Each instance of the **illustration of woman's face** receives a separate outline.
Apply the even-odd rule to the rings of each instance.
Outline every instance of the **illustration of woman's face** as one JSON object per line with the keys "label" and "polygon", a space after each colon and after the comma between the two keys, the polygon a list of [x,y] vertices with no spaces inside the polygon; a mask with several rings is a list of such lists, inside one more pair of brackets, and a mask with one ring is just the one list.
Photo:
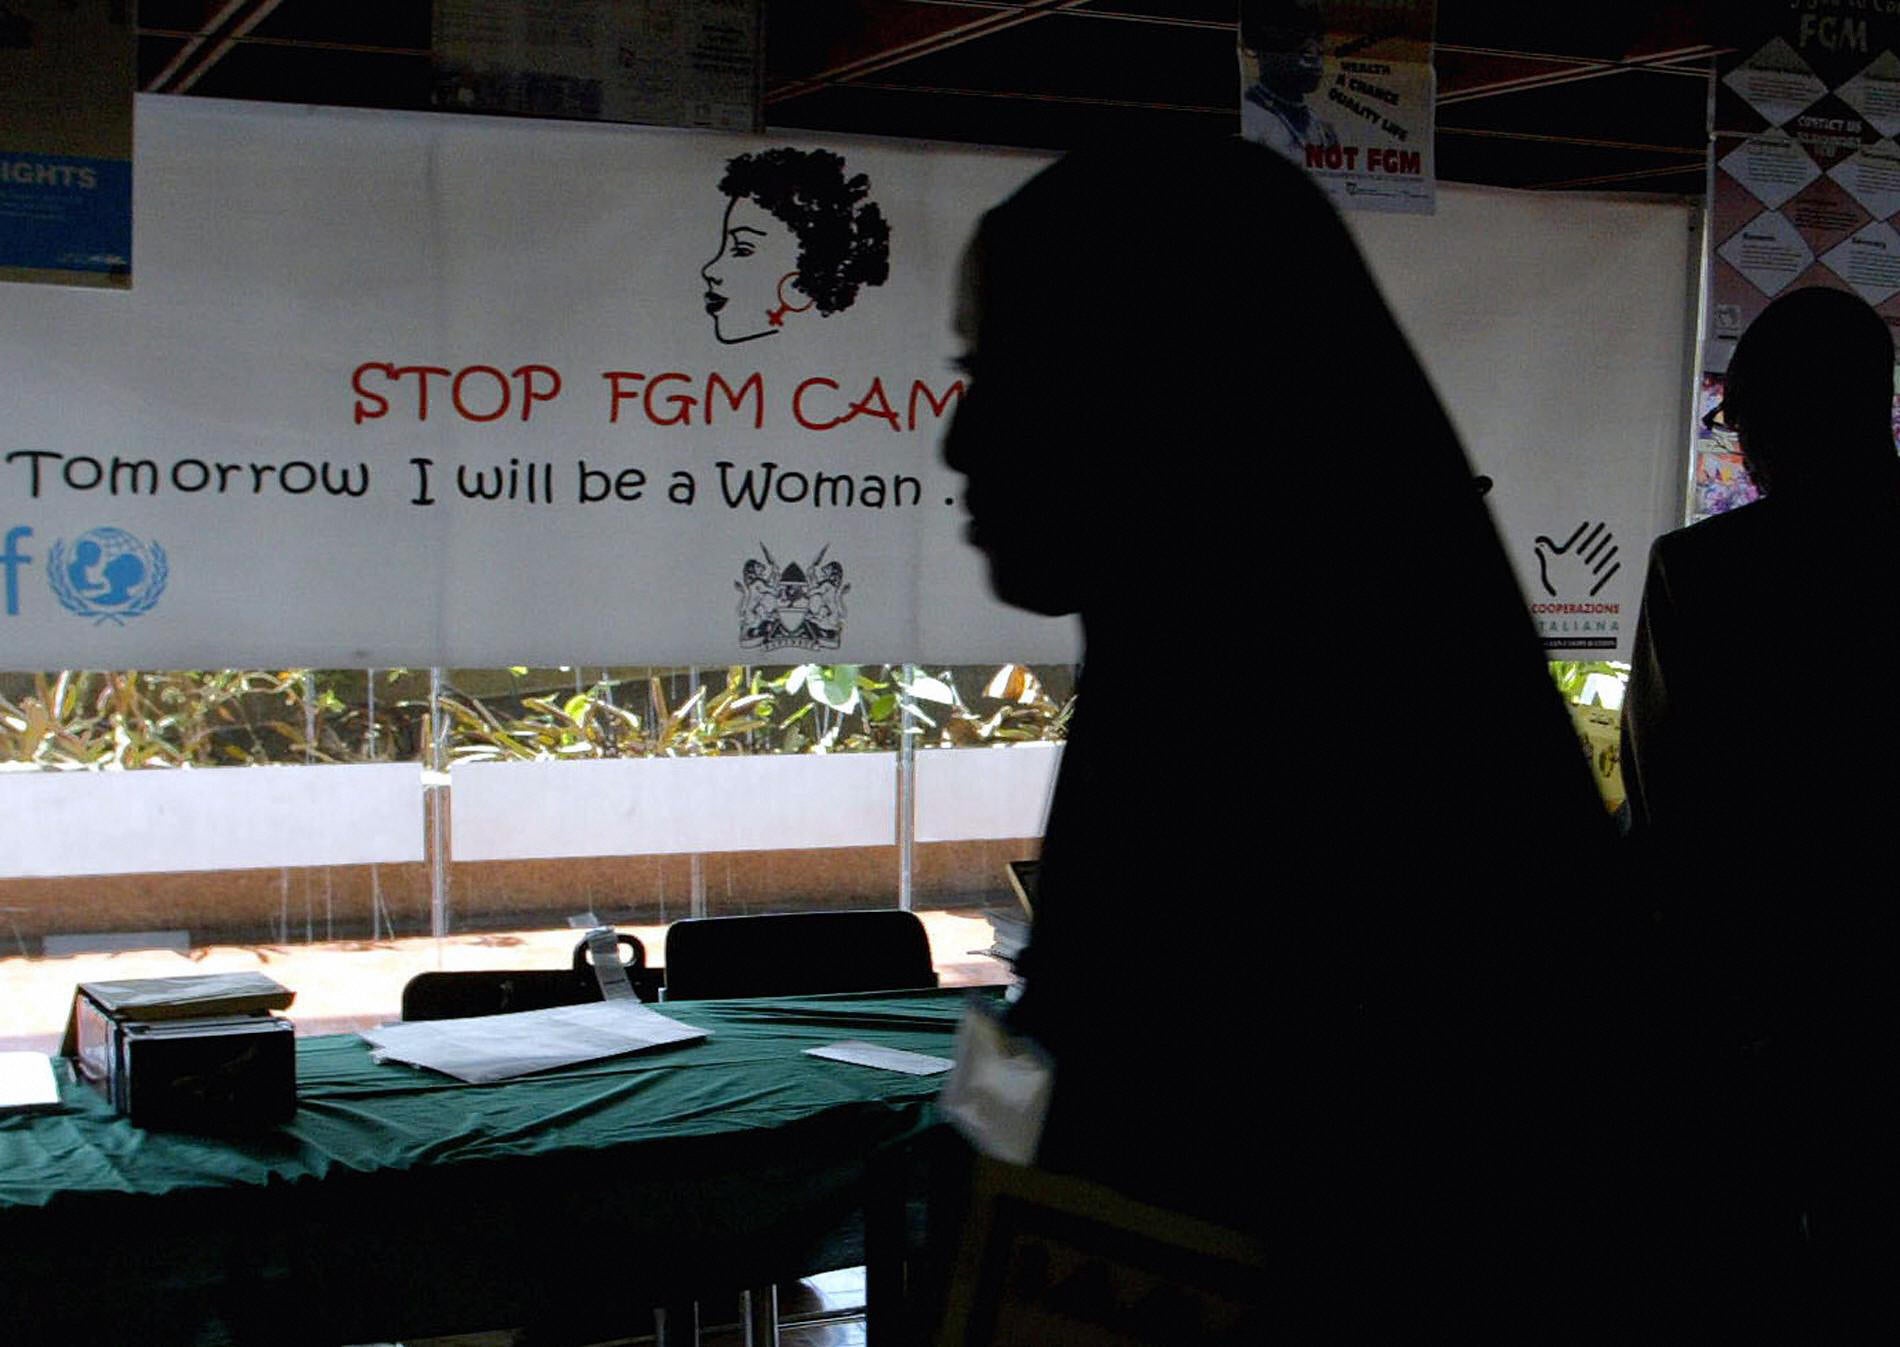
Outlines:
{"label": "illustration of woman's face", "polygon": [[809,306],[809,300],[797,287],[798,239],[791,229],[748,197],[732,197],[724,215],[720,251],[700,269],[706,285],[705,304],[720,343],[734,344],[777,334],[786,314]]}

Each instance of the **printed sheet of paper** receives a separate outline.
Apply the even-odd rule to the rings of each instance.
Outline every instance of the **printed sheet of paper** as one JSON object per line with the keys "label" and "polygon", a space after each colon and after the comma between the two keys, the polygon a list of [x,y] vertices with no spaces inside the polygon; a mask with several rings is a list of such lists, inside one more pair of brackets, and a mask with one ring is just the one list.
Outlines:
{"label": "printed sheet of paper", "polygon": [[619,957],[617,932],[611,926],[595,926],[585,937],[595,976],[605,1001],[634,999],[636,995]]}
{"label": "printed sheet of paper", "polygon": [[435,105],[445,109],[752,131],[760,128],[759,103],[762,23],[759,0],[435,0],[432,10]]}
{"label": "printed sheet of paper", "polygon": [[373,1046],[372,1060],[401,1062],[436,1070],[470,1083],[486,1083],[661,1046],[695,1041],[707,1037],[706,1032],[666,1017],[634,1001],[614,1000],[584,1005],[485,1017],[396,1023],[365,1031],[360,1035]]}
{"label": "printed sheet of paper", "polygon": [[955,1063],[950,1059],[886,1047],[854,1040],[804,1050],[807,1055],[832,1060],[921,1076],[949,1071]]}

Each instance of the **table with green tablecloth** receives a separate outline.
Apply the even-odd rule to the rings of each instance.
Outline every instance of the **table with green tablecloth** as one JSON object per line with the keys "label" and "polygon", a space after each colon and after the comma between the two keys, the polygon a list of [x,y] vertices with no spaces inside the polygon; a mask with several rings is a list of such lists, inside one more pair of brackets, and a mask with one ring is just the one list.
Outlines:
{"label": "table with green tablecloth", "polygon": [[261,1135],[219,1138],[140,1130],[114,1115],[100,1096],[62,1070],[67,1112],[0,1120],[0,1341],[113,1344],[346,1342],[554,1320],[633,1332],[647,1304],[857,1261],[866,1164],[879,1149],[929,1127],[942,1076],[917,1077],[807,1056],[802,1049],[853,1039],[947,1057],[965,993],[945,991],[668,1004],[661,1010],[712,1035],[699,1042],[478,1087],[411,1066],[371,1063],[367,1046],[352,1035],[298,1041],[299,1110],[293,1122]]}

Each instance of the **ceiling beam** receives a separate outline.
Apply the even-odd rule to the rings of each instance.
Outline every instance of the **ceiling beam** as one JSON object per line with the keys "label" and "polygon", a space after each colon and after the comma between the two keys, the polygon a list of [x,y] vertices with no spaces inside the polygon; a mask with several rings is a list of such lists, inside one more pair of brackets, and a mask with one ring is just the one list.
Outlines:
{"label": "ceiling beam", "polygon": [[[1163,13],[1094,10],[1083,6],[1057,11],[1067,17],[1196,29],[1237,31],[1237,21],[1198,19]],[[907,4],[999,11],[1016,10],[1022,6],[1009,0],[903,0]],[[1156,4],[1165,0],[1154,0]]]}
{"label": "ceiling beam", "polygon": [[[962,97],[1102,107],[1213,116],[1238,114],[1236,104],[1211,105],[1124,99],[1027,91],[916,85],[874,81],[852,81],[851,88],[876,92],[917,95],[923,97]],[[1468,128],[1438,124],[1434,134],[1517,141],[1622,152],[1679,156],[1687,166],[1701,163],[1707,146],[1636,142],[1539,132],[1522,132],[1483,128]]]}
{"label": "ceiling beam", "polygon": [[936,86],[855,80],[850,83],[850,88],[934,97],[968,97],[1200,114],[1225,114],[1239,117],[1239,97],[1232,103],[1219,105],[1186,104],[1017,90],[999,90]]}
{"label": "ceiling beam", "polygon": [[[965,97],[1184,113],[1196,115],[1238,115],[1238,104],[1207,105],[1060,94],[1023,90],[984,89],[862,80],[851,81],[852,89],[930,97]],[[1489,128],[1448,126],[1440,123],[1435,126],[1435,134],[1559,145],[1633,153],[1674,155],[1682,157],[1687,165],[1699,164],[1706,153],[1706,145],[1648,143],[1537,132],[1514,131]]]}
{"label": "ceiling beam", "polygon": [[[1617,63],[1605,57],[1445,43],[1436,43],[1433,48],[1437,52],[1566,66],[1598,68]],[[1697,58],[1710,52],[1718,54],[1732,49],[1692,47],[1672,50],[1662,54],[1669,63]],[[1642,68],[1680,74],[1701,74],[1701,70],[1665,64]],[[1636,57],[1617,60],[1650,61],[1653,57]]]}
{"label": "ceiling beam", "polygon": [[1692,47],[1611,61],[1594,61],[1578,65],[1567,64],[1559,69],[1440,92],[1436,103],[1441,107],[1481,99],[1639,71],[1694,75],[1706,79],[1707,69],[1680,69],[1678,62],[1709,60],[1725,49],[1707,45]]}
{"label": "ceiling beam", "polygon": [[163,68],[146,83],[145,92],[164,91],[168,82],[177,75],[197,53],[211,34],[233,20],[247,0],[225,0],[224,4],[207,19],[199,31],[192,33]]}
{"label": "ceiling beam", "polygon": [[[1115,22],[1237,33],[1237,21],[1193,18],[1168,13],[1097,10],[1085,6],[1058,11],[1063,17]],[[1432,44],[1436,51],[1465,55],[1484,56],[1579,66],[1601,66],[1607,61],[1605,57],[1528,51],[1436,41]],[[905,4],[971,10],[1013,11],[1022,7],[1014,0],[902,0]],[[1701,74],[1664,64],[1656,68],[1679,74]],[[1151,4],[1164,4],[1166,0],[1151,0]]]}
{"label": "ceiling beam", "polygon": [[1696,176],[1697,185],[1688,195],[1699,195],[1706,170],[1702,164],[1686,164],[1679,166],[1663,166],[1538,183],[1523,184],[1527,190],[1568,190],[1615,185],[1621,183],[1675,176],[1686,176],[1692,173]]}
{"label": "ceiling beam", "polygon": [[282,0],[254,0],[251,8],[229,32],[219,37],[198,63],[186,74],[175,82],[171,92],[186,93],[241,40],[253,28],[277,8]]}
{"label": "ceiling beam", "polygon": [[227,0],[197,33],[190,36],[173,57],[146,85],[146,91],[180,94],[188,92],[232,47],[278,7],[281,0]]}
{"label": "ceiling beam", "polygon": [[[410,48],[294,37],[260,36],[253,32],[234,39],[236,45],[302,50],[415,57],[429,57],[433,54],[430,48]],[[201,36],[189,30],[139,27],[138,36],[183,41]]]}
{"label": "ceiling beam", "polygon": [[1707,153],[1707,143],[1694,145],[1680,144],[1657,144],[1546,133],[1471,127],[1448,126],[1440,122],[1435,127],[1435,134],[1565,145],[1638,153],[1670,154],[1690,157],[1699,162]]}
{"label": "ceiling beam", "polygon": [[763,101],[769,105],[869,75],[1067,10],[1078,9],[1090,0],[1026,0],[1020,4],[993,9],[985,5],[951,5],[892,11],[873,11],[874,19],[852,33],[848,50],[831,56],[823,69],[787,80],[767,90]]}

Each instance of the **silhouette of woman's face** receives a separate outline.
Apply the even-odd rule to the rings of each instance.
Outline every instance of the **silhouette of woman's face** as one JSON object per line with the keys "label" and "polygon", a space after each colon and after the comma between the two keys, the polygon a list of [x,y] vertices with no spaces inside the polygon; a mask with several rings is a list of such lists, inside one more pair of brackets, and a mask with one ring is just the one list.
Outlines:
{"label": "silhouette of woman's face", "polygon": [[1069,419],[1050,416],[1051,405],[1066,406],[1062,395],[1064,362],[1038,332],[1012,330],[1015,325],[985,313],[981,265],[974,245],[963,259],[953,327],[962,345],[961,367],[966,387],[944,434],[944,463],[965,477],[966,539],[986,555],[992,591],[1006,603],[1051,617],[1079,611],[1084,597],[1084,577],[1079,571],[1090,551],[1082,542],[1090,513],[1069,461],[1086,430]]}
{"label": "silhouette of woman's face", "polygon": [[720,251],[700,269],[706,285],[705,302],[719,342],[734,344],[777,334],[786,314],[808,308],[810,301],[797,287],[798,238],[791,229],[749,197],[731,197],[723,218]]}

